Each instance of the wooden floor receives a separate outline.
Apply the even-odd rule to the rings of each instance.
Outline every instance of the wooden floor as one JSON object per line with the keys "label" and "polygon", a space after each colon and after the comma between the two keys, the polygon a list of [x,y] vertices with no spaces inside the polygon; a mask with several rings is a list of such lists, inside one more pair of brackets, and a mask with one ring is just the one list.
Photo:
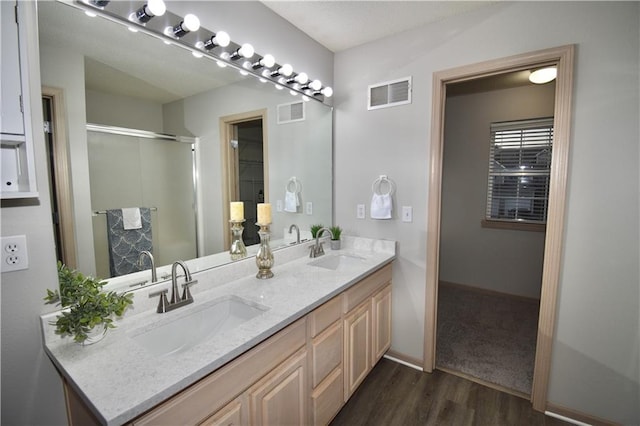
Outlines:
{"label": "wooden floor", "polygon": [[424,425],[519,425],[569,425],[564,422],[533,410],[529,401],[470,381],[438,370],[430,374],[422,372],[386,359],[382,359],[332,422],[332,426],[380,425],[399,426]]}

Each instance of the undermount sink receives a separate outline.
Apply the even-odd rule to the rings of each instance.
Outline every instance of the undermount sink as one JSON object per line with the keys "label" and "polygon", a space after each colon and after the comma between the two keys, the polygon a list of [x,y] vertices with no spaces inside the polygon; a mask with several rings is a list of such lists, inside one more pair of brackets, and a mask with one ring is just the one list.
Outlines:
{"label": "undermount sink", "polygon": [[337,255],[324,255],[309,263],[309,265],[323,268],[331,270],[338,270],[355,266],[360,265],[364,259],[363,257],[353,255],[343,254]]}
{"label": "undermount sink", "polygon": [[188,349],[216,335],[234,328],[266,312],[270,308],[233,295],[229,295],[207,302],[199,307],[187,308],[182,313],[180,309],[164,314],[158,314],[158,322],[151,328],[145,327],[132,332],[128,336],[152,354],[157,355],[167,355]]}

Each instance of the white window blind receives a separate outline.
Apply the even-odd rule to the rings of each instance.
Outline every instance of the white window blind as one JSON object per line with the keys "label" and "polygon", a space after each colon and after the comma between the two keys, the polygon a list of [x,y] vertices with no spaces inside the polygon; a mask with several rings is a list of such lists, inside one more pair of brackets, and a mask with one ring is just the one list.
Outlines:
{"label": "white window blind", "polygon": [[553,118],[545,118],[530,120],[492,123],[490,129],[491,134],[486,219],[491,220],[542,223],[546,223],[553,137]]}

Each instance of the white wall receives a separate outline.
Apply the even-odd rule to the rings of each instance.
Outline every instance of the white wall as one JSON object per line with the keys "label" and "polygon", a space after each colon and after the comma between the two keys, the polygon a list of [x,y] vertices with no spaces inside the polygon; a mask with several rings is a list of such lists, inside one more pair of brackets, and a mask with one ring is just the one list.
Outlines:
{"label": "white wall", "polygon": [[[637,2],[504,2],[337,54],[335,60],[335,180],[336,220],[351,234],[399,240],[398,260],[394,263],[393,350],[422,360],[423,355],[426,240],[427,179],[433,72],[473,63],[571,43],[577,43],[572,144],[570,157],[566,224],[549,397],[552,403],[625,424],[638,424],[639,340],[639,181],[638,170],[639,62],[639,11]],[[371,182],[383,172],[397,183],[396,206],[413,205],[414,222],[356,220],[356,203],[369,203]],[[366,88],[370,84],[413,75],[413,104],[370,112],[366,108]]]}
{"label": "white wall", "polygon": [[163,117],[162,104],[150,101],[127,96],[110,94],[92,90],[86,90],[86,122],[94,124],[100,124],[163,133]]}
{"label": "white wall", "polygon": [[445,119],[441,223],[440,265],[439,274],[440,280],[511,294],[539,299],[540,294],[545,233],[541,232],[487,228],[480,226],[486,211],[490,124],[495,122],[547,117],[553,117],[555,84],[550,83],[546,85],[521,87],[457,96],[447,96]]}

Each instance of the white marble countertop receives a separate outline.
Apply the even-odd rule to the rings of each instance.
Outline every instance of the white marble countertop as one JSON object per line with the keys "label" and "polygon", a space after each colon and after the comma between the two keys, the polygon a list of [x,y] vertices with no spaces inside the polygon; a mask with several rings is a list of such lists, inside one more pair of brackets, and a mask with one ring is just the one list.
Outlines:
{"label": "white marble countertop", "polygon": [[[325,256],[344,254],[356,255],[362,259],[335,270],[308,265],[315,260],[308,257],[310,242],[275,251],[274,277],[266,280],[256,279],[257,268],[253,257],[192,275],[199,282],[191,288],[195,303],[164,314],[155,313],[157,297],[150,298],[148,294],[169,285],[164,283],[135,291],[134,306],[99,343],[87,346],[76,345],[71,338],[57,336],[50,322],[55,319],[56,313],[41,316],[45,350],[60,371],[101,421],[107,425],[119,425],[131,420],[212,372],[340,293],[367,275],[395,259],[395,242],[345,236],[342,240],[342,250],[333,251],[325,244]],[[215,299],[232,294],[270,309],[234,328],[211,337],[186,350],[166,355],[153,355],[131,338],[140,330],[188,313]]]}

